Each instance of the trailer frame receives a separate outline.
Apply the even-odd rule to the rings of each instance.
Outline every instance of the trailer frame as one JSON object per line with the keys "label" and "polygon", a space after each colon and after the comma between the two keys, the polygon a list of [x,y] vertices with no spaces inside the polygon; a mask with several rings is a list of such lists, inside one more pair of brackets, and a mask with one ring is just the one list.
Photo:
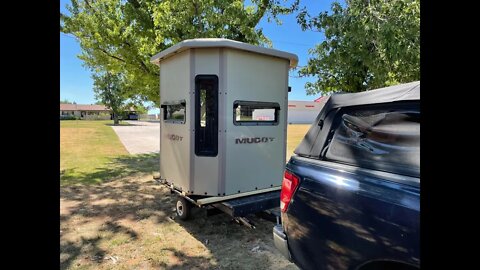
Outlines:
{"label": "trailer frame", "polygon": [[279,223],[280,221],[280,214],[279,210],[280,192],[281,186],[224,196],[214,196],[190,195],[176,188],[173,184],[169,184],[166,180],[154,176],[154,180],[158,183],[163,185],[169,189],[171,194],[178,194],[175,211],[178,217],[183,220],[190,219],[190,208],[193,206],[206,209],[208,217],[222,212],[232,217],[236,222],[247,226],[255,229],[255,225],[245,217],[250,214],[262,213],[268,219],[272,219]]}

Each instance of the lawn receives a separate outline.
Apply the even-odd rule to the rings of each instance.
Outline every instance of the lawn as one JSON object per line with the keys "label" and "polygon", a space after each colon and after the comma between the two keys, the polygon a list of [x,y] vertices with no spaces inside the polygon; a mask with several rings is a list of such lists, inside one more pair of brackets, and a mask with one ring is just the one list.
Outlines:
{"label": "lawn", "polygon": [[[104,121],[66,120],[60,122],[60,179],[61,185],[78,184],[91,184],[98,183],[118,177],[133,173],[135,169],[134,165],[140,163],[138,171],[147,170],[145,166],[149,166],[153,164],[150,159],[155,156],[150,155],[130,156],[116,134],[110,126],[113,121]],[[139,161],[148,161],[147,164]],[[123,126],[129,123],[122,123]]]}
{"label": "lawn", "polygon": [[[80,184],[92,184],[99,183],[119,177],[129,175],[136,172],[153,172],[157,170],[158,162],[158,154],[150,154],[130,156],[111,127],[112,121],[87,121],[81,120],[73,121],[60,121],[60,175],[61,185]],[[288,125],[287,152],[287,162],[311,125]],[[129,124],[124,121],[123,125]]]}
{"label": "lawn", "polygon": [[253,215],[248,217],[256,226],[256,230],[238,224],[225,214],[207,217],[204,209],[193,208],[193,219],[186,221],[177,220],[174,211],[176,197],[165,187],[156,183],[149,174],[144,174],[125,177],[96,185],[69,185],[61,188],[60,213],[60,269],[203,269],[276,269],[291,270],[298,269],[276,250],[273,243],[272,228],[275,223]]}
{"label": "lawn", "polygon": [[288,125],[287,134],[287,156],[286,160],[288,161],[290,157],[295,149],[299,144],[304,137],[311,125],[309,124],[291,124],[293,125]]}
{"label": "lawn", "polygon": [[[298,268],[286,259],[275,249],[271,232],[274,223],[253,215],[248,217],[256,226],[256,230],[238,224],[224,213],[206,218],[204,209],[194,208],[193,220],[181,221],[175,218],[174,210],[176,198],[167,188],[156,183],[151,175],[159,170],[159,154],[129,155],[110,126],[111,121],[61,121],[61,168],[60,209],[60,269],[271,269],[293,270]],[[290,156],[308,129],[310,125],[288,125],[288,156]]]}

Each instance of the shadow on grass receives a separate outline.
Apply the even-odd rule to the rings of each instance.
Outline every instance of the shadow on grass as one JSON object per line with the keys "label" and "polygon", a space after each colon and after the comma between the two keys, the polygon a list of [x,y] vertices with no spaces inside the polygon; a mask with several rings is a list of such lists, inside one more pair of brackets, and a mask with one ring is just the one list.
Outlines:
{"label": "shadow on grass", "polygon": [[190,256],[186,254],[182,251],[171,248],[165,248],[161,250],[164,252],[170,253],[169,255],[176,258],[177,262],[173,265],[169,265],[163,262],[156,265],[162,269],[168,270],[173,269],[192,269],[192,268],[200,270],[207,269],[212,269],[212,265],[210,263],[208,259],[202,256]]}
{"label": "shadow on grass", "polygon": [[[60,222],[61,228],[60,237],[60,259],[61,269],[69,269],[79,267],[86,269],[109,269],[114,266],[118,268],[122,267],[143,269],[148,266],[154,269],[269,269],[272,263],[271,258],[265,253],[275,253],[271,233],[273,223],[252,217],[258,228],[254,230],[235,223],[228,215],[223,214],[207,217],[204,209],[196,208],[192,209],[194,219],[186,221],[177,220],[173,211],[177,199],[166,187],[160,186],[149,174],[159,170],[158,153],[115,158],[108,164],[99,168],[94,172],[73,177],[70,170],[63,172],[63,184],[59,192],[62,199]],[[192,236],[199,241],[180,243],[188,235]],[[260,252],[251,252],[254,247],[260,247]],[[100,184],[94,185],[95,179],[101,179]],[[178,225],[185,229],[177,232]],[[280,266],[276,269],[292,269]],[[113,258],[119,258],[116,263]],[[140,254],[135,252],[142,249]]]}
{"label": "shadow on grass", "polygon": [[91,172],[84,172],[80,171],[75,167],[60,171],[60,182],[62,186],[76,184],[95,184],[107,182],[119,178],[141,173],[154,173],[159,171],[159,153],[148,153],[150,154],[131,155],[127,155],[114,158],[109,162],[103,166],[96,168]]}
{"label": "shadow on grass", "polygon": [[107,251],[99,247],[100,240],[114,240],[115,237],[121,234],[127,235],[130,239],[137,240],[138,236],[136,232],[115,222],[107,221],[99,231],[99,233],[106,232],[108,236],[83,237],[82,235],[78,241],[61,241],[60,245],[61,257],[62,255],[60,269],[68,269],[76,258],[82,255],[86,259],[91,261],[96,264],[101,264],[105,258]]}
{"label": "shadow on grass", "polygon": [[[109,258],[114,254],[110,248],[124,243],[123,239],[136,242],[139,238],[139,233],[129,225],[122,224],[122,222],[129,222],[134,225],[143,220],[149,220],[156,224],[170,222],[166,213],[171,212],[171,206],[174,202],[171,197],[155,188],[156,182],[152,179],[148,181],[139,181],[135,175],[139,174],[140,178],[145,179],[144,174],[156,169],[158,162],[158,154],[147,154],[135,156],[115,158],[110,167],[106,166],[97,172],[83,175],[75,181],[66,179],[79,185],[64,185],[60,190],[61,199],[70,202],[69,206],[63,207],[69,210],[60,215],[61,232],[60,243],[60,259],[61,269],[68,269],[82,265],[88,269],[95,269],[110,262]],[[105,177],[103,183],[98,185],[84,184],[99,176]]]}
{"label": "shadow on grass", "polygon": [[78,257],[83,253],[84,255],[87,251],[91,257],[90,259],[99,263],[103,259],[105,255],[105,251],[99,248],[97,244],[101,238],[99,237],[91,238],[87,238],[81,237],[80,241],[65,241],[60,243],[61,256],[64,255],[60,262],[60,269],[68,269],[76,258]]}

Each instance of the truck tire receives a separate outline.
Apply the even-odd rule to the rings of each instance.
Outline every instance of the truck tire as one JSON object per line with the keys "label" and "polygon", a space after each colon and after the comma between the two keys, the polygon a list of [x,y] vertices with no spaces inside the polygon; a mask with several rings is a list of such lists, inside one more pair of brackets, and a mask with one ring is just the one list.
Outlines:
{"label": "truck tire", "polygon": [[191,203],[186,200],[185,198],[181,197],[179,197],[176,203],[176,213],[178,217],[182,220],[186,220],[190,218],[191,210]]}

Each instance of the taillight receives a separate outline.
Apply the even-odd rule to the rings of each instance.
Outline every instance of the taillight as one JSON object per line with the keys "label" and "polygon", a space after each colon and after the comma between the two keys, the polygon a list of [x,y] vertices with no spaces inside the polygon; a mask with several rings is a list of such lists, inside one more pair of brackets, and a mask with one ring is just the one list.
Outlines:
{"label": "taillight", "polygon": [[280,197],[280,207],[282,212],[286,212],[286,211],[294,193],[299,183],[299,178],[286,170],[285,169],[282,185]]}

